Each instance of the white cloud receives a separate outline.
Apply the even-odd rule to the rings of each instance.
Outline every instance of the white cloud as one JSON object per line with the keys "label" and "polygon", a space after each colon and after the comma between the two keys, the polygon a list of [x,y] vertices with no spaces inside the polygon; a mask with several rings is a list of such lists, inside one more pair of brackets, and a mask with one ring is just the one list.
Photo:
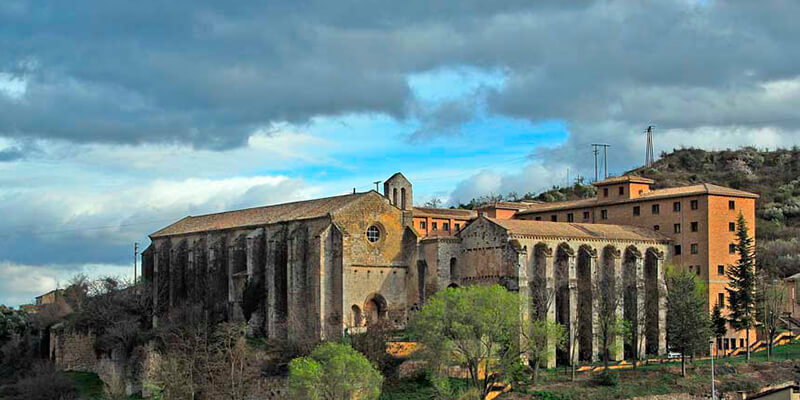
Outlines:
{"label": "white cloud", "polygon": [[132,265],[88,264],[78,266],[42,265],[29,265],[19,264],[9,261],[0,261],[0,304],[16,306],[33,302],[35,297],[57,288],[64,288],[69,282],[71,278],[78,274],[84,274],[92,278],[109,276],[128,279],[132,278],[133,269]]}

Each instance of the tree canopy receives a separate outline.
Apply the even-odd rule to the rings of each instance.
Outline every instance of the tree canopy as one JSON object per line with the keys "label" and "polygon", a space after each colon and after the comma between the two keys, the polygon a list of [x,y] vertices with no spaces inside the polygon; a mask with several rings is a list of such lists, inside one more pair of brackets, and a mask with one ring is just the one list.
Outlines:
{"label": "tree canopy", "polygon": [[518,362],[519,354],[519,304],[518,295],[507,291],[499,285],[491,286],[473,286],[461,288],[449,288],[436,293],[411,320],[411,331],[424,347],[421,356],[425,358],[433,375],[441,375],[443,368],[449,363],[460,365],[468,370],[472,385],[482,396],[486,395],[498,376],[484,371],[498,372],[505,365]]}
{"label": "tree canopy", "polygon": [[368,361],[366,357],[348,345],[331,342],[327,342],[315,348],[309,357],[299,357],[290,362],[289,388],[293,398],[307,400],[373,400],[378,398],[383,378],[374,366]]}

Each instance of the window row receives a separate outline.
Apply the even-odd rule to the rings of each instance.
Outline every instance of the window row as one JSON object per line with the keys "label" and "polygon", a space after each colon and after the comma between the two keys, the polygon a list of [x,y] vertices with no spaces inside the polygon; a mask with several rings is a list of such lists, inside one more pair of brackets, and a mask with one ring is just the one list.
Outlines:
{"label": "window row", "polygon": [[[693,254],[698,254],[699,252],[699,247],[697,243],[692,243],[690,246],[690,253]],[[675,245],[674,246],[674,255],[681,255],[682,253],[682,245],[678,244],[677,244]]]}
{"label": "window row", "polygon": [[[442,222],[442,231],[450,231],[450,222]],[[431,231],[438,231],[439,226],[437,221],[433,221],[431,224]],[[419,228],[422,230],[427,230],[427,221],[419,221]],[[461,223],[454,223],[454,229],[457,233],[461,228]]]}

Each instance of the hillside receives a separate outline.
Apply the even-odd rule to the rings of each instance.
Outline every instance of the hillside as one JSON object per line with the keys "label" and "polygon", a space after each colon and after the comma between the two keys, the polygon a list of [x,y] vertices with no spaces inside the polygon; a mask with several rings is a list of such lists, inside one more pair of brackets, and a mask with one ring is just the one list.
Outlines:
{"label": "hillside", "polygon": [[656,180],[655,188],[670,187],[707,182],[760,194],[761,198],[756,203],[757,210],[756,249],[759,266],[779,276],[785,276],[800,272],[800,177],[800,149],[760,150],[748,147],[736,150],[708,151],[697,149],[680,149],[664,155],[650,168],[643,167],[625,173],[647,177]]}

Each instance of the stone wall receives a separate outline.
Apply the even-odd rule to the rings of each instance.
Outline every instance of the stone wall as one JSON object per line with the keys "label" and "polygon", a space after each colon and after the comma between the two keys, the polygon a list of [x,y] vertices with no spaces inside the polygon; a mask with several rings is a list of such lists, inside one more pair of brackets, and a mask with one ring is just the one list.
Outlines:
{"label": "stone wall", "polygon": [[75,371],[94,372],[97,362],[97,358],[94,347],[95,343],[95,336],[91,334],[84,334],[72,332],[54,331],[50,335],[50,356],[56,366],[64,370]]}

